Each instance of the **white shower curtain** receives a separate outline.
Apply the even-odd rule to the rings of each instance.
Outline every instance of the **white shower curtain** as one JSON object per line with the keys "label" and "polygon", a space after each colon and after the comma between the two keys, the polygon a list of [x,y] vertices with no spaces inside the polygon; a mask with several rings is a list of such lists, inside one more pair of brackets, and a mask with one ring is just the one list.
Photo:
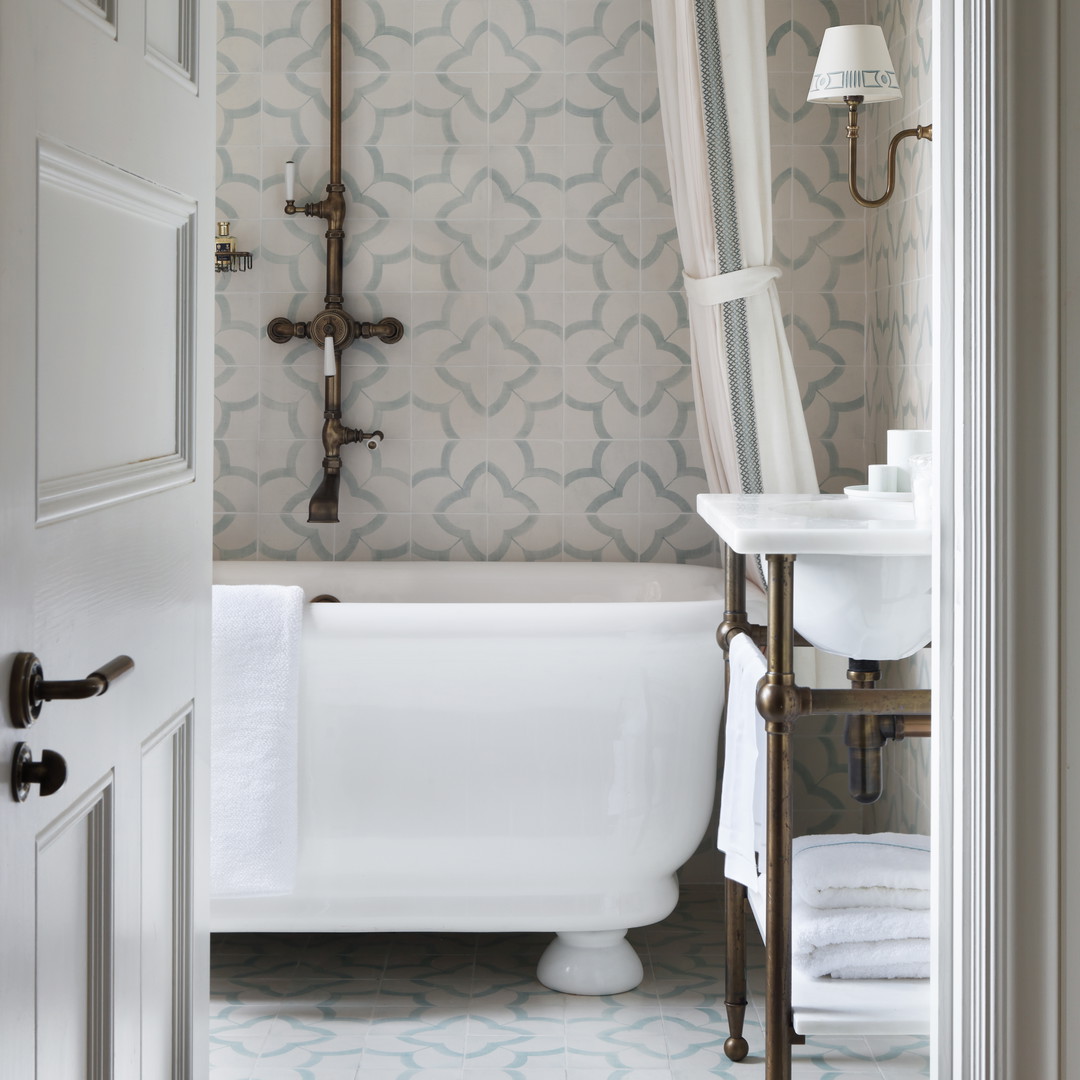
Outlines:
{"label": "white shower curtain", "polygon": [[690,320],[694,387],[698,424],[711,492],[776,493],[816,493],[819,489],[775,282],[781,270],[768,264],[772,255],[771,171],[763,0],[652,0],[662,115]]}

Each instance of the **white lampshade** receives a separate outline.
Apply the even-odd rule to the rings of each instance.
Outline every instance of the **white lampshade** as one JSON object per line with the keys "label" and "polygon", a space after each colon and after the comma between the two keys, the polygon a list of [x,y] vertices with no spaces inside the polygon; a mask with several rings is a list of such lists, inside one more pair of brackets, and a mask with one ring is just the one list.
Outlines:
{"label": "white lampshade", "polygon": [[902,96],[881,27],[874,25],[847,25],[828,28],[824,33],[817,63],[807,98],[809,102],[841,104],[847,96],[861,96],[866,103],[898,99]]}

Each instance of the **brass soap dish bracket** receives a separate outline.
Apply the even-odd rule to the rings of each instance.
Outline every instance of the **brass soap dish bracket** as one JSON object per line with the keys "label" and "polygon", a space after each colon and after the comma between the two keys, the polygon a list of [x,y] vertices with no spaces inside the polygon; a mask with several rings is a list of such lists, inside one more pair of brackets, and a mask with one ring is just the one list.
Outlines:
{"label": "brass soap dish bracket", "polygon": [[308,321],[295,321],[283,316],[272,319],[266,328],[269,339],[282,345],[294,338],[307,339],[324,351],[325,404],[322,437],[324,452],[322,481],[309,503],[309,523],[337,523],[342,444],[365,442],[370,449],[376,449],[384,437],[382,431],[366,432],[346,427],[341,420],[341,352],[356,340],[375,338],[391,345],[404,337],[403,323],[389,316],[377,322],[355,320],[344,308],[343,275],[346,205],[341,166],[342,98],[342,0],[330,0],[330,178],[325,199],[298,207],[295,201],[296,166],[292,160],[285,164],[285,214],[322,218],[327,224],[326,296],[324,309]]}

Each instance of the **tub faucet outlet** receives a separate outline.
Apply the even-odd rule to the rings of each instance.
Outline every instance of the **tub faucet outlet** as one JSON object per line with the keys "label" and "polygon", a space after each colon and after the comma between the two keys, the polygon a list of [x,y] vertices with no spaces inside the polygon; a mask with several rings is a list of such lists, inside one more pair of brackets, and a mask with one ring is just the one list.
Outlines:
{"label": "tub faucet outlet", "polygon": [[308,523],[337,523],[339,519],[338,512],[340,476],[340,458],[337,458],[337,467],[333,468],[325,463],[331,459],[324,460],[324,477],[309,503]]}

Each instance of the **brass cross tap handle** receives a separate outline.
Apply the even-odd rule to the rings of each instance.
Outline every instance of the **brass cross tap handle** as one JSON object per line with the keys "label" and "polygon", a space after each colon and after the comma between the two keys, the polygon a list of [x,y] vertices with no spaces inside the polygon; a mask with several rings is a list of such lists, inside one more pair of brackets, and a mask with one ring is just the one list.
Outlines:
{"label": "brass cross tap handle", "polygon": [[134,661],[126,655],[117,656],[81,680],[45,680],[41,663],[33,653],[24,652],[15,657],[11,675],[9,701],[12,720],[15,725],[24,728],[31,726],[40,714],[43,702],[55,700],[79,700],[99,696],[106,692],[113,681],[134,668]]}

